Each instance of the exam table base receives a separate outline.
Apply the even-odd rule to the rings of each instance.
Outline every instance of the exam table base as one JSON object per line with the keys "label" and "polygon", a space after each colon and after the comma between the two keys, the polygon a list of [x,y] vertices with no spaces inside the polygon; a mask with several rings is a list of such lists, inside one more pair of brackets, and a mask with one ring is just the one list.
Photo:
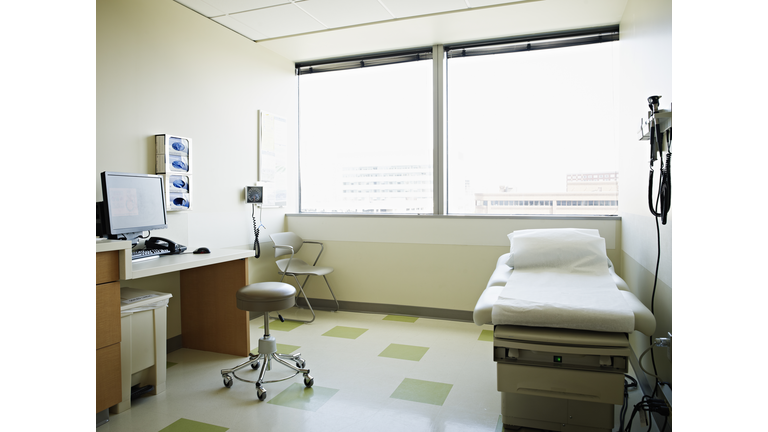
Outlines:
{"label": "exam table base", "polygon": [[505,431],[517,430],[521,427],[541,429],[549,431],[582,432],[610,432],[614,424],[614,404],[599,403],[502,392],[502,420]]}

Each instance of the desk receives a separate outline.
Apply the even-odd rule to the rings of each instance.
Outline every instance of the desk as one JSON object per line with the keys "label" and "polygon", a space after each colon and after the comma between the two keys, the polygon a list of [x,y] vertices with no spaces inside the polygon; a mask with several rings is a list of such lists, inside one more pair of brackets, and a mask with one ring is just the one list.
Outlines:
{"label": "desk", "polygon": [[[235,293],[248,283],[248,267],[247,258],[254,255],[253,250],[232,248],[211,248],[211,254],[193,254],[189,252],[177,255],[163,256],[156,259],[134,263],[130,259],[130,242],[122,242],[128,244],[127,248],[120,249],[120,280],[129,280],[180,271],[180,288],[182,343],[183,347],[247,357],[250,351],[250,332],[248,312],[236,308]],[[112,241],[97,242],[97,252],[111,247]]]}

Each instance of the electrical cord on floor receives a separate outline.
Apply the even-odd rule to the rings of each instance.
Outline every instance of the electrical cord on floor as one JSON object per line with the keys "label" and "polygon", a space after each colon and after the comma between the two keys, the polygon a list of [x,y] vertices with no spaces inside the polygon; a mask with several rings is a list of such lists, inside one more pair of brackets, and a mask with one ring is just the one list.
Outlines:
{"label": "electrical cord on floor", "polygon": [[[637,388],[638,384],[635,378],[625,373],[624,389],[623,404],[620,413],[620,426],[619,431],[622,432],[624,429],[624,422],[626,414],[628,407],[628,388],[633,387]],[[631,382],[626,382],[628,378]]]}
{"label": "electrical cord on floor", "polygon": [[[670,412],[669,413],[669,408],[663,400],[653,398],[645,395],[639,403],[635,405],[626,429],[620,429],[620,432],[631,432],[632,422],[636,414],[642,412],[641,415],[650,417],[650,413],[657,413],[664,416],[665,420],[662,427],[659,430],[659,432],[664,432],[667,424]],[[648,421],[648,432],[650,432],[652,428],[652,421]]]}

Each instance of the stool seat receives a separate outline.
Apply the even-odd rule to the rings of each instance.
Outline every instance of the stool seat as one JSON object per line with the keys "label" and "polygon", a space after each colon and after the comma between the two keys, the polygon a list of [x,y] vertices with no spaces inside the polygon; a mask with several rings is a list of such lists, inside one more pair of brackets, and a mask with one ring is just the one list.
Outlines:
{"label": "stool seat", "polygon": [[242,310],[258,312],[269,312],[282,310],[290,308],[295,305],[295,299],[296,289],[290,284],[279,282],[261,282],[248,285],[240,289],[236,294],[237,307]]}

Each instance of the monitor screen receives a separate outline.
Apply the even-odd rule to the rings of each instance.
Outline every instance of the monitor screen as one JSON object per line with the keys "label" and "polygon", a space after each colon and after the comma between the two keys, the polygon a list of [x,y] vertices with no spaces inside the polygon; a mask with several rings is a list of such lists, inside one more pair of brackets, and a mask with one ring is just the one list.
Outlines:
{"label": "monitor screen", "polygon": [[129,240],[133,240],[142,235],[144,231],[167,228],[167,222],[163,184],[163,178],[158,175],[123,173],[111,172],[102,172],[101,176],[103,199],[103,206],[102,223],[105,234],[112,238],[125,238]]}

